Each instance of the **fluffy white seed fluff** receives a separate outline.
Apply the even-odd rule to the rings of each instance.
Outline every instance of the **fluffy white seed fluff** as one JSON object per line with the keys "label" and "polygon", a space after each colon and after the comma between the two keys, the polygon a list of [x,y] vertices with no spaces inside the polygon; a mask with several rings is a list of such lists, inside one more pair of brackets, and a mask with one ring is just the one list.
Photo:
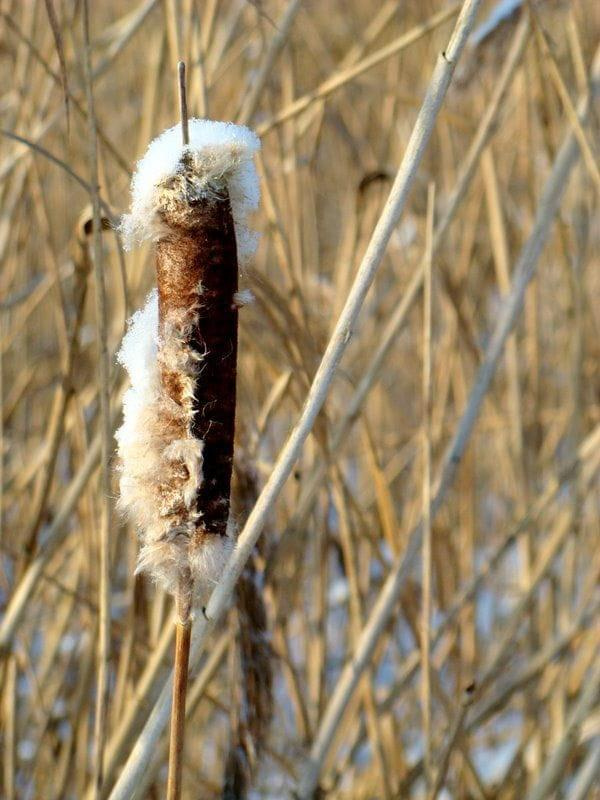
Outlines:
{"label": "fluffy white seed fluff", "polygon": [[[208,535],[199,543],[194,537],[200,516],[195,507],[196,492],[201,483],[203,442],[192,437],[194,388],[201,375],[201,358],[189,347],[189,326],[194,322],[201,299],[202,287],[198,287],[198,303],[183,313],[169,313],[159,322],[157,290],[150,294],[144,307],[132,316],[117,359],[129,373],[131,384],[123,399],[123,423],[116,435],[121,472],[119,505],[137,527],[141,545],[137,569],[146,571],[167,590],[174,593],[181,572],[189,569],[194,582],[196,601],[206,597],[220,576],[234,542],[231,529],[226,536]],[[121,228],[128,246],[160,237],[165,228],[157,211],[167,203],[188,201],[190,196],[209,196],[216,186],[227,186],[235,228],[239,263],[245,262],[255,251],[256,238],[246,227],[247,215],[258,206],[259,188],[253,157],[261,143],[250,129],[228,123],[194,119],[189,121],[190,144],[182,146],[180,125],[166,131],[153,141],[138,164],[132,183],[131,212],[123,218]],[[161,385],[161,369],[178,372],[184,395],[180,406],[171,399]],[[231,299],[239,306],[251,299],[245,291]]]}
{"label": "fluffy white seed fluff", "polygon": [[260,141],[254,132],[245,127],[226,122],[193,118],[189,120],[189,145],[183,145],[180,124],[165,131],[151,142],[144,156],[138,163],[132,180],[130,213],[123,218],[121,228],[126,247],[130,248],[148,239],[153,239],[161,233],[156,217],[157,197],[162,185],[180,172],[183,154],[191,156],[195,162],[199,193],[216,180],[226,179],[236,232],[239,265],[246,263],[256,250],[257,236],[247,228],[247,216],[258,207],[260,195],[259,183],[253,157],[260,149]]}

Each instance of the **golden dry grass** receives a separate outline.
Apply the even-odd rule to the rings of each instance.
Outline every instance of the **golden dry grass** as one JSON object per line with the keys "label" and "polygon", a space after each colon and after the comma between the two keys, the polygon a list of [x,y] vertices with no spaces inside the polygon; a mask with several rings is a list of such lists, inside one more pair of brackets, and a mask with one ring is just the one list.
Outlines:
{"label": "golden dry grass", "polygon": [[[429,562],[407,561],[398,602],[351,697],[319,776],[324,795],[333,798],[420,798],[435,795],[452,798],[594,798],[600,772],[599,569],[600,364],[598,100],[588,124],[573,127],[582,153],[572,170],[563,200],[455,477],[432,521]],[[118,424],[125,375],[113,360],[128,318],[155,282],[150,249],[124,254],[113,231],[103,232],[101,262],[90,237],[92,164],[81,3],[54,3],[70,98],[67,119],[57,44],[44,3],[4,1],[1,8],[0,293],[2,436],[2,536],[0,553],[2,798],[93,798],[97,738],[105,751],[101,796],[107,798],[171,667],[171,601],[133,573],[138,544],[114,511],[117,477],[110,471],[111,491],[103,490],[101,393],[110,392],[111,430]],[[275,505],[255,560],[264,588],[275,677],[275,711],[253,797],[285,798],[298,783],[344,664],[354,652],[388,575],[399,565],[422,511],[424,487],[423,302],[418,276],[429,239],[432,244],[431,413],[427,426],[433,488],[471,394],[522,248],[532,231],[542,192],[586,88],[600,35],[600,8],[594,0],[543,1],[528,24],[516,15],[463,54],[405,210],[366,302],[332,390],[294,473]],[[236,507],[241,527],[298,414],[400,162],[439,49],[446,45],[458,5],[441,2],[274,2],[146,0],[140,3],[90,3],[91,60],[102,214],[115,220],[127,207],[130,170],[150,139],[177,119],[176,62],[182,56],[188,63],[190,113],[247,122],[262,134],[262,202],[255,223],[262,236],[255,266],[243,279],[257,300],[241,314]],[[190,682],[183,797],[218,798],[242,682],[233,611]],[[428,187],[435,187],[434,230],[438,230],[517,36],[526,36],[487,142],[442,237],[427,235]],[[167,744],[164,735],[145,774],[139,797],[163,798]],[[100,371],[99,272],[106,283],[107,378]],[[105,726],[96,689],[105,656],[108,685]],[[101,582],[102,541],[108,544],[108,586]],[[430,644],[423,635],[422,608],[431,608]],[[388,342],[381,368],[371,370],[381,342]],[[353,399],[362,385],[368,389],[355,414]],[[496,5],[487,1],[478,22]]]}

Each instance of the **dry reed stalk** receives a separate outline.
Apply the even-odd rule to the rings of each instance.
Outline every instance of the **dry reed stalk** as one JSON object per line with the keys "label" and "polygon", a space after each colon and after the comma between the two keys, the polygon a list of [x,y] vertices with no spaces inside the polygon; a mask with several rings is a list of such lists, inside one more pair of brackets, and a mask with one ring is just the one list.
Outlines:
{"label": "dry reed stalk", "polygon": [[112,514],[110,457],[112,445],[112,427],[110,413],[110,363],[108,349],[108,320],[106,283],[103,262],[101,208],[99,188],[99,169],[98,142],[93,91],[88,2],[83,0],[83,20],[85,79],[89,136],[89,154],[92,214],[92,246],[94,273],[96,322],[98,329],[98,369],[102,439],[101,450],[101,485],[103,499],[98,537],[99,570],[98,593],[99,616],[98,621],[97,684],[94,725],[94,797],[98,799],[103,781],[104,748],[106,733],[108,676],[110,649],[110,562],[109,541],[112,524]]}

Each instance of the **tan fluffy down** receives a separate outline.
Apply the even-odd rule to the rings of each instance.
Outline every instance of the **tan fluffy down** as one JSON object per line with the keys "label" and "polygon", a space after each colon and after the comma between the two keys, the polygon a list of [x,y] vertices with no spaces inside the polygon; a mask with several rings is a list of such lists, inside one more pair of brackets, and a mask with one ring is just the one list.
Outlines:
{"label": "tan fluffy down", "polygon": [[[117,433],[121,477],[119,505],[136,526],[141,544],[137,570],[146,572],[167,591],[174,592],[183,569],[190,568],[198,599],[206,595],[220,576],[232,546],[231,537],[204,536],[200,543],[196,529],[199,516],[195,508],[196,491],[202,480],[202,442],[191,436],[193,387],[201,359],[186,343],[189,320],[182,316],[168,322],[159,343],[157,297],[154,291],[148,299],[145,307],[133,317],[118,357],[129,373],[132,385],[124,397],[124,421]],[[162,388],[160,378],[161,368],[177,371],[184,381],[184,401],[181,406],[171,400]]]}

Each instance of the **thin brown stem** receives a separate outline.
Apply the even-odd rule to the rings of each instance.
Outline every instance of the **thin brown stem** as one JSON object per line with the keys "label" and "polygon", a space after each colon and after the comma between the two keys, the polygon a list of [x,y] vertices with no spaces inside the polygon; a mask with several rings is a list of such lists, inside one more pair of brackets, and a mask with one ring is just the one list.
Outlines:
{"label": "thin brown stem", "polygon": [[188,674],[191,626],[191,620],[188,614],[186,621],[178,619],[176,625],[175,658],[170,735],[167,795],[167,800],[178,800],[181,796],[183,752],[185,728],[185,714]]}
{"label": "thin brown stem", "polygon": [[181,122],[183,144],[188,146],[189,140],[188,110],[187,105],[186,78],[186,66],[184,61],[180,61],[178,64],[178,73],[179,99]]}

